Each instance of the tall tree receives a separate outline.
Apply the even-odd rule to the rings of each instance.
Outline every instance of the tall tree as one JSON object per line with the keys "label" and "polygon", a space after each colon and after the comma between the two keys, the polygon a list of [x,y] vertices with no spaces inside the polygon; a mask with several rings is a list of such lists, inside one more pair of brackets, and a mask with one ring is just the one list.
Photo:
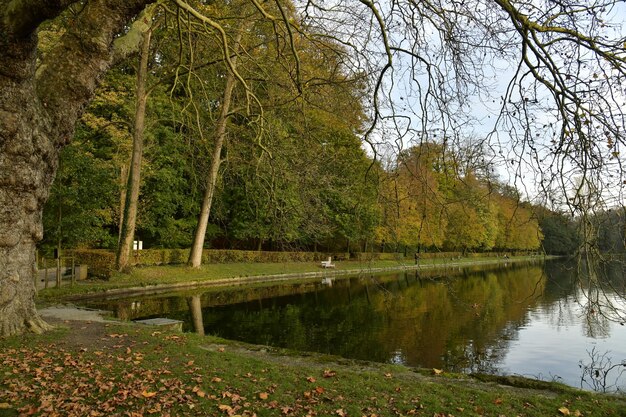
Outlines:
{"label": "tall tree", "polygon": [[35,311],[33,276],[35,269],[35,243],[42,238],[42,210],[58,167],[59,151],[72,137],[76,121],[91,98],[99,78],[112,64],[114,57],[114,41],[148,2],[144,1],[112,1],[88,2],[73,14],[64,34],[53,48],[43,56],[37,57],[37,29],[46,21],[64,12],[71,13],[74,2],[66,1],[53,2],[1,1],[0,18],[0,59],[3,63],[0,82],[0,202],[0,337],[26,331],[41,331],[48,327]]}
{"label": "tall tree", "polygon": [[148,65],[150,57],[150,46],[152,34],[152,27],[141,34],[142,36],[139,57],[139,63],[137,69],[135,114],[133,132],[133,144],[124,202],[121,219],[120,234],[116,255],[116,269],[123,272],[128,266],[135,235],[141,178],[141,169],[143,158],[144,140],[146,109],[149,93],[147,86],[148,70]]}
{"label": "tall tree", "polygon": [[[237,30],[232,51],[233,57],[229,58],[230,63],[226,72],[223,95],[220,101],[220,109],[215,125],[213,149],[209,171],[206,178],[205,185],[205,191],[201,206],[188,261],[188,265],[195,268],[201,267],[202,259],[202,253],[213,199],[215,192],[220,167],[222,160],[222,149],[228,133],[227,127],[231,111],[234,90],[237,82],[236,73],[241,40],[243,35],[247,30],[247,26],[243,22]],[[230,51],[227,49],[224,53],[229,55]]]}

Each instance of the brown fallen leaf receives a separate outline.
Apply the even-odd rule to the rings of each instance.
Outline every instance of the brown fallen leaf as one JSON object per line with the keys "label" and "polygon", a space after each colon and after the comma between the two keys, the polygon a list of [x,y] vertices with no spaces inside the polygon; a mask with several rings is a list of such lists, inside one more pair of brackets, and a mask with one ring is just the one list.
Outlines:
{"label": "brown fallen leaf", "polygon": [[566,407],[562,407],[558,409],[559,413],[565,416],[569,416],[570,414],[570,410]]}
{"label": "brown fallen leaf", "polygon": [[269,395],[267,392],[262,392],[258,394],[259,399],[264,400],[268,399]]}
{"label": "brown fallen leaf", "polygon": [[310,376],[306,378],[307,381],[312,383],[316,382],[316,379],[312,376]]}
{"label": "brown fallen leaf", "polygon": [[145,390],[144,390],[141,395],[145,398],[151,398],[155,396],[156,396],[157,393],[156,392],[152,392]]}
{"label": "brown fallen leaf", "polygon": [[202,398],[204,398],[206,397],[206,393],[199,387],[198,386],[194,386],[192,390],[196,395]]}
{"label": "brown fallen leaf", "polygon": [[336,376],[336,372],[332,370],[324,370],[323,377],[326,378],[330,378]]}

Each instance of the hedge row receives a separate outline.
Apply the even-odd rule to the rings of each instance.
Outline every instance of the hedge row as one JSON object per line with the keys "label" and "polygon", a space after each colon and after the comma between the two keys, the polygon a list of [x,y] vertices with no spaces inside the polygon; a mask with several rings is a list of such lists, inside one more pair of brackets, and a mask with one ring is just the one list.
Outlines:
{"label": "hedge row", "polygon": [[[317,262],[331,256],[335,259],[349,259],[349,253],[326,254],[310,252],[274,252],[231,250],[218,250],[204,249],[202,257],[202,264],[229,263],[271,263],[294,262]],[[89,276],[109,278],[115,268],[115,253],[111,251],[94,249],[90,250],[82,249],[66,250],[65,255],[75,257],[77,264],[87,264],[89,268]],[[147,249],[139,251],[133,251],[130,262],[131,266],[146,266],[180,264],[187,262],[189,255],[189,249]]]}
{"label": "hedge row", "polygon": [[[360,253],[356,254],[356,259],[363,261],[378,260],[397,260],[414,259],[414,253],[407,253],[406,257],[404,253]],[[461,252],[421,252],[419,255],[420,259],[432,259],[455,258],[463,256]],[[488,254],[484,256],[494,256],[492,252]]]}
{"label": "hedge row", "polygon": [[82,249],[78,250],[65,250],[65,256],[75,256],[75,264],[84,264],[88,265],[88,275],[94,277],[109,278],[114,270],[115,262],[115,253],[107,250],[91,249]]}
{"label": "hedge row", "polygon": [[[276,252],[233,250],[220,250],[204,249],[202,256],[202,263],[210,264],[213,263],[269,263],[292,262],[312,262],[322,260],[327,255],[311,252]],[[135,251],[131,259],[131,264],[135,266],[140,266],[171,264],[179,264],[187,262],[189,255],[189,249],[146,249],[148,250]],[[347,260],[348,254],[334,254],[335,258],[342,257]]]}

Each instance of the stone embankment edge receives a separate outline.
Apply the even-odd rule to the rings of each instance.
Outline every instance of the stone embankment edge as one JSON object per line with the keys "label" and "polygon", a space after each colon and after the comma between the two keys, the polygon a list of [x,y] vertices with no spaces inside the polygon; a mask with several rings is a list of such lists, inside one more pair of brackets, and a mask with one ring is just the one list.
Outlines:
{"label": "stone embankment edge", "polygon": [[459,268],[483,265],[510,264],[514,263],[543,261],[555,257],[545,256],[534,259],[523,258],[495,259],[482,261],[478,260],[467,262],[453,262],[441,264],[431,264],[407,265],[388,267],[335,270],[324,269],[318,272],[294,273],[236,277],[213,280],[192,281],[179,283],[147,285],[143,286],[119,288],[64,297],[67,301],[78,301],[100,299],[124,298],[142,295],[151,295],[179,290],[198,288],[240,285],[264,282],[278,282],[297,279],[330,278],[352,275],[367,274],[375,274],[398,271],[425,270]]}

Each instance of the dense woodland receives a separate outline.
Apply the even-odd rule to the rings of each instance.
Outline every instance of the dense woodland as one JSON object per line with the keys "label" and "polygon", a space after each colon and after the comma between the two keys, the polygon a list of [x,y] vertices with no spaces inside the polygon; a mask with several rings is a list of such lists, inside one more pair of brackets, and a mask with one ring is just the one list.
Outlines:
{"label": "dense woodland", "polygon": [[[536,250],[544,246],[549,253],[571,253],[577,248],[575,225],[568,217],[522,202],[517,190],[499,182],[483,159],[470,157],[474,150],[451,145],[445,139],[421,138],[410,148],[381,158],[371,157],[364,149],[360,138],[367,119],[362,102],[363,78],[343,72],[341,62],[345,50],[331,42],[310,45],[305,37],[299,37],[298,75],[307,90],[297,91],[284,72],[284,65],[295,65],[293,56],[282,55],[272,47],[268,22],[235,20],[230,28],[239,54],[237,63],[212,60],[222,46],[218,40],[201,36],[179,39],[180,23],[159,16],[145,53],[143,77],[141,56],[126,59],[109,72],[77,126],[74,138],[62,151],[59,171],[44,213],[44,248],[117,248],[128,195],[134,142],[141,133],[143,144],[135,239],[144,241],[144,247],[181,248],[191,247],[214,158],[220,158],[204,246],[216,248],[333,251],[447,251]],[[50,24],[40,36],[44,52],[64,28]],[[232,8],[210,11],[223,16],[225,28],[234,13],[246,9],[233,3]],[[142,96],[147,103],[143,115],[137,113]],[[228,66],[236,65],[238,79],[234,80]],[[221,134],[217,128],[221,122],[225,128]],[[224,114],[226,93],[229,101]]]}
{"label": "dense woodland", "polygon": [[[346,51],[335,42],[296,36],[291,40],[298,44],[298,57],[277,50],[271,36],[273,28],[267,21],[232,17],[247,12],[244,5],[233,2],[221,7],[204,5],[230,33],[224,33],[233,43],[232,60],[215,60],[223,46],[221,39],[202,36],[181,37],[181,21],[157,14],[142,56],[127,58],[109,72],[80,120],[71,143],[63,149],[58,174],[44,212],[44,251],[54,248],[116,248],[120,243],[124,217],[128,217],[134,147],[141,140],[139,186],[134,237],[150,248],[191,248],[207,190],[211,188],[203,247],[237,249],[331,251],[496,251],[544,249],[547,253],[572,254],[578,249],[577,219],[522,200],[517,190],[499,181],[490,165],[463,141],[431,137],[415,138],[407,149],[374,158],[363,147],[361,137],[368,121],[363,102],[364,78],[358,74],[349,75],[341,63]],[[610,212],[597,216],[601,221],[598,231],[603,250],[624,251],[624,213]],[[40,35],[43,55],[63,31],[63,25],[49,24]]]}

